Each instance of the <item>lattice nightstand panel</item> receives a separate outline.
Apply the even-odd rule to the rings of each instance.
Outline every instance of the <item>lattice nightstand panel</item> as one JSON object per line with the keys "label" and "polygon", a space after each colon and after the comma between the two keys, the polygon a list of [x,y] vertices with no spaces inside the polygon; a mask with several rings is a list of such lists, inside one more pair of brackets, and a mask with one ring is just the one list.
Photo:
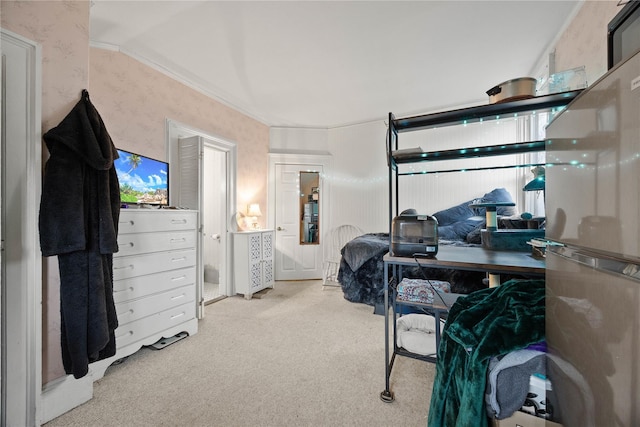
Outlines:
{"label": "lattice nightstand panel", "polygon": [[240,232],[233,234],[234,252],[234,276],[235,292],[244,295],[246,299],[251,299],[252,294],[269,287],[273,287],[274,281],[274,230],[258,230],[260,231]]}

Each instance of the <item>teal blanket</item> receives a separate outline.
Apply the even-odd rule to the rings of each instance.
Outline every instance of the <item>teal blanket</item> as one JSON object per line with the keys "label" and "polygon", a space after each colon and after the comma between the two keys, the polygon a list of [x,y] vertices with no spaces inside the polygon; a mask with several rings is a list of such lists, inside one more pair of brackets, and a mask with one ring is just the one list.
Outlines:
{"label": "teal blanket", "polygon": [[428,427],[469,427],[473,426],[488,427],[488,420],[485,408],[484,397],[488,364],[491,357],[507,353],[544,340],[545,330],[545,287],[544,280],[511,280],[497,287],[479,290],[458,299],[449,312],[438,351],[436,371],[429,412]]}

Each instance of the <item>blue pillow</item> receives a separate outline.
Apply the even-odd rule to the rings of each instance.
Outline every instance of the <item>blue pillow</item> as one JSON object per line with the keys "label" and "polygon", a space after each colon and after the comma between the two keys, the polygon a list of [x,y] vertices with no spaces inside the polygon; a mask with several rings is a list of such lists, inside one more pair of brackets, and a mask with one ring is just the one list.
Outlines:
{"label": "blue pillow", "polygon": [[470,217],[464,220],[448,225],[442,226],[438,226],[438,237],[441,239],[450,240],[465,241],[469,233],[479,226],[482,226],[485,222],[485,217],[474,216],[476,217]]}
{"label": "blue pillow", "polygon": [[[477,199],[472,202],[474,203],[508,202],[513,203],[513,200],[509,192],[504,188],[497,188],[490,192],[485,194],[481,199]],[[515,206],[508,206],[504,207],[497,207],[496,212],[498,216],[510,216],[517,215],[517,210]],[[485,216],[485,208],[475,208],[475,215]]]}
{"label": "blue pillow", "polygon": [[443,210],[437,212],[433,214],[438,221],[438,226],[446,226],[466,219],[476,215],[473,209],[469,207],[472,201],[467,201],[456,206]]}

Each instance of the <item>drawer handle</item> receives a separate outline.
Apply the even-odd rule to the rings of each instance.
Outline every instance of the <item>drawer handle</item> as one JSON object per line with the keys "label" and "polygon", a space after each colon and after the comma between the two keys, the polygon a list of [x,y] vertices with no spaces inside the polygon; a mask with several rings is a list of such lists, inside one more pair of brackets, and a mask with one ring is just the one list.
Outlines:
{"label": "drawer handle", "polygon": [[129,288],[121,289],[114,289],[113,292],[114,294],[122,292],[129,292],[134,290],[134,288],[132,287],[127,287]]}
{"label": "drawer handle", "polygon": [[171,281],[180,281],[186,279],[186,275],[181,275],[183,276],[171,278]]}
{"label": "drawer handle", "polygon": [[178,239],[171,239],[170,242],[172,243],[176,243],[185,242],[186,240],[185,238],[182,238]]}
{"label": "drawer handle", "polygon": [[116,270],[131,269],[135,268],[134,267],[134,265],[130,264],[128,265],[119,267],[115,267],[112,269]]}
{"label": "drawer handle", "polygon": [[172,302],[174,300],[177,300],[185,297],[185,295],[183,292],[182,294],[175,296],[171,298]]}
{"label": "drawer handle", "polygon": [[181,220],[176,219],[172,219],[171,222],[173,224],[186,224],[187,222],[187,220],[185,219],[179,219]]}
{"label": "drawer handle", "polygon": [[184,261],[188,258],[184,257],[179,257],[181,258],[172,258],[171,261],[173,262],[177,262]]}
{"label": "drawer handle", "polygon": [[119,221],[119,224],[128,224],[132,226],[134,225],[134,221],[132,220],[128,221]]}
{"label": "drawer handle", "polygon": [[185,312],[183,312],[181,313],[173,316],[172,315],[170,319],[172,320],[183,316],[185,315]]}

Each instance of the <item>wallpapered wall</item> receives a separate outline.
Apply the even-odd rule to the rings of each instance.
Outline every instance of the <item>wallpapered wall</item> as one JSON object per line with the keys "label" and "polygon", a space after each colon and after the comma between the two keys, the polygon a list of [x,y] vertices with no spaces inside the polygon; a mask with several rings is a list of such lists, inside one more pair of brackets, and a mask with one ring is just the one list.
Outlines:
{"label": "wallpapered wall", "polygon": [[[98,109],[115,144],[120,148],[161,159],[165,158],[165,119],[169,118],[189,126],[234,142],[238,148],[238,204],[242,203],[242,194],[253,194],[252,200],[266,206],[266,184],[268,164],[269,130],[267,126],[207,97],[123,54],[89,47],[89,1],[1,1],[1,26],[42,45],[42,128],[44,132],[57,125],[79,100],[82,89],[88,89],[92,101]],[[64,375],[60,353],[59,280],[56,258],[48,258],[44,260],[43,297],[43,384]]]}
{"label": "wallpapered wall", "polygon": [[[117,147],[155,158],[166,159],[165,136],[165,119],[168,118],[236,143],[238,148],[238,194],[256,194],[255,201],[266,207],[266,181],[268,164],[267,157],[269,146],[269,127],[242,114],[178,82],[123,53],[91,47],[90,54],[89,83],[91,98],[101,114]],[[247,202],[239,199],[239,205]]]}
{"label": "wallpapered wall", "polygon": [[[89,57],[89,2],[83,1],[3,1],[0,6],[2,11],[1,18],[2,27],[40,44],[42,51],[42,127],[43,133],[58,124],[79,100],[82,89],[87,88]],[[43,353],[42,358],[43,384],[64,374],[60,352],[59,277],[56,257],[43,259]],[[45,148],[42,155],[46,155]]]}
{"label": "wallpapered wall", "polygon": [[563,71],[584,65],[587,76],[587,82],[590,86],[607,71],[607,27],[609,22],[622,7],[617,0],[609,0],[605,1],[586,1],[572,22],[558,40],[555,46],[556,71]]}

